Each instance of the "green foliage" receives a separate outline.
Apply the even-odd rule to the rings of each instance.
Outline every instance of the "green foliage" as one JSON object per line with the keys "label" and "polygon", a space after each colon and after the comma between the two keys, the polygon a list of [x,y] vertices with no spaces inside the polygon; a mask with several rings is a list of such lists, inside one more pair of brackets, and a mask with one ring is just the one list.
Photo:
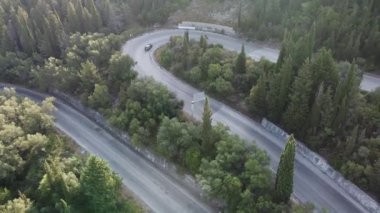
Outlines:
{"label": "green foliage", "polygon": [[268,88],[267,83],[268,85],[268,79],[267,79],[265,74],[258,79],[257,85],[256,85],[252,87],[250,94],[247,101],[252,111],[253,112],[260,116],[264,116],[266,114],[267,104],[267,92]]}
{"label": "green foliage", "polygon": [[199,47],[201,48],[203,52],[207,49],[208,45],[207,42],[207,38],[206,38],[202,35],[201,35],[199,43]]}
{"label": "green foliage", "polygon": [[[126,24],[124,20],[120,20],[120,11],[116,10],[115,3],[111,4],[110,1],[103,1],[98,4],[92,0],[84,2],[79,0],[72,0],[65,2],[57,2],[49,0],[30,1],[32,2],[2,0],[0,3],[2,14],[0,22],[2,38],[0,41],[0,48],[2,53],[9,51],[19,52],[23,52],[31,56],[35,53],[41,54],[45,57],[53,57],[58,58],[62,56],[68,42],[68,36],[72,33],[78,32],[83,33],[87,32],[114,31],[118,31]],[[107,12],[110,17],[104,17]]]}
{"label": "green foliage", "polygon": [[193,172],[197,171],[199,167],[201,158],[200,147],[200,143],[201,139],[196,137],[200,134],[200,128],[190,123],[181,122],[176,118],[170,119],[165,117],[162,121],[157,134],[157,141],[158,151],[166,157],[183,165]]}
{"label": "green foliage", "polygon": [[293,86],[293,90],[289,98],[289,104],[283,118],[286,128],[298,135],[304,136],[307,129],[307,125],[304,125],[307,123],[309,114],[310,106],[309,106],[311,94],[312,86],[312,82],[310,66],[310,62],[311,61],[307,60],[302,67],[299,72],[294,82]]}
{"label": "green foliage", "polygon": [[244,93],[252,87],[251,82],[256,81],[258,77],[253,75],[253,73],[247,70],[255,65],[249,66],[252,61],[246,59],[244,48],[242,46],[242,52],[238,55],[225,51],[221,45],[207,45],[207,39],[201,35],[199,43],[193,40],[188,41],[187,35],[186,33],[184,38],[178,37],[172,37],[170,40],[170,44],[160,49],[157,57],[161,65],[178,75],[195,84],[200,86],[209,92],[218,96],[228,96],[232,97],[240,92]]}
{"label": "green foliage", "polygon": [[81,86],[80,91],[83,91],[85,93],[89,93],[94,90],[95,84],[101,81],[101,77],[99,73],[99,71],[97,67],[93,62],[87,61],[81,64],[81,68],[79,72],[79,76],[80,84]]}
{"label": "green foliage", "polygon": [[[379,109],[379,91],[372,92],[364,95],[360,93],[359,84],[361,76],[358,71],[355,63],[342,62],[337,63],[331,50],[323,48],[313,54],[315,41],[317,36],[315,31],[318,26],[313,26],[313,29],[302,37],[298,36],[299,32],[293,31],[285,33],[284,40],[278,63],[274,64],[264,60],[257,62],[246,59],[246,74],[232,72],[231,66],[236,62],[238,56],[231,53],[218,46],[209,45],[204,51],[202,45],[194,41],[189,41],[188,56],[193,58],[192,54],[199,53],[198,60],[191,63],[189,69],[183,69],[183,40],[179,37],[172,38],[170,44],[162,49],[160,56],[165,52],[170,52],[173,56],[167,68],[179,76],[201,88],[245,110],[245,106],[241,104],[243,98],[249,110],[261,117],[266,117],[282,126],[289,132],[293,133],[317,152],[321,152],[337,168],[345,171],[348,177],[351,170],[357,167],[352,165],[344,166],[348,162],[353,162],[361,168],[359,178],[352,178],[361,188],[372,190],[377,187],[369,187],[373,176],[374,160],[367,160],[370,167],[363,161],[358,161],[352,153],[358,153],[360,148],[359,144],[365,141],[378,138],[380,118]],[[371,150],[366,143],[361,150],[361,154],[365,153],[366,148]],[[202,155],[206,152],[202,148]],[[213,139],[214,143],[219,139]]]}
{"label": "green foliage", "polygon": [[143,143],[147,145],[151,142],[150,137],[156,134],[161,118],[165,117],[174,118],[182,107],[182,103],[177,100],[176,99],[173,93],[169,92],[167,88],[161,84],[160,84],[149,78],[150,79],[141,79],[133,81],[129,87],[124,90],[127,98],[124,102],[120,102],[119,107],[114,109],[110,119],[113,124],[124,130],[129,130],[133,137],[134,141],[139,144]]}
{"label": "green foliage", "polygon": [[[120,193],[121,181],[110,169],[105,162],[94,157],[90,157],[87,164],[84,168],[81,160],[72,155],[73,151],[66,144],[66,140],[53,130],[53,115],[54,107],[52,98],[48,98],[39,105],[26,98],[17,98],[14,90],[6,88],[0,93],[0,180],[1,184],[0,193],[0,212],[10,213],[19,212],[96,212],[137,212],[135,205],[125,200]],[[18,193],[20,198],[15,198]]]}
{"label": "green foliage", "polygon": [[95,84],[94,90],[92,94],[88,97],[88,100],[89,106],[95,109],[106,109],[111,106],[112,97],[111,99],[108,89],[109,88],[105,85],[103,85]]}
{"label": "green foliage", "polygon": [[57,88],[64,87],[65,84],[64,79],[68,78],[68,75],[70,75],[69,71],[67,67],[63,66],[63,62],[61,60],[51,57],[50,58],[46,60],[43,66],[38,66],[34,69],[32,70],[33,84],[38,86],[42,91],[48,91],[52,89]]}
{"label": "green foliage", "polygon": [[236,59],[235,63],[234,72],[237,73],[243,74],[246,73],[246,57],[244,45],[243,45],[241,49],[241,51],[237,58]]}
{"label": "green foliage", "polygon": [[317,50],[322,47],[326,47],[332,50],[334,56],[339,60],[346,60],[351,61],[358,57],[363,57],[366,61],[366,65],[373,68],[374,64],[379,66],[379,61],[375,59],[380,57],[379,44],[380,39],[379,18],[379,4],[372,0],[368,0],[360,2],[356,1],[319,1],[305,0],[299,1],[259,0],[243,1],[245,11],[242,12],[243,16],[237,20],[240,31],[245,32],[248,36],[258,39],[275,39],[280,40],[289,35],[288,29],[295,29],[292,36],[295,40],[300,40],[307,45],[302,48],[298,48],[298,44],[290,45],[290,48],[297,51],[287,50],[296,54],[304,52],[304,59],[298,61],[297,57],[292,56],[299,66],[303,63],[305,58],[309,57],[315,46]]}
{"label": "green foliage", "polygon": [[21,54],[17,54],[13,52],[6,52],[4,55],[0,55],[0,79],[7,82],[12,83],[25,83],[30,77],[30,71],[33,63],[32,59],[26,57],[28,56]]}
{"label": "green foliage", "polygon": [[33,210],[33,202],[23,194],[20,194],[20,198],[15,198],[17,199],[10,200],[4,205],[0,205],[0,211],[6,213],[15,213],[32,212]]}
{"label": "green foliage", "polygon": [[268,116],[271,120],[275,121],[279,121],[282,113],[284,112],[288,103],[288,98],[291,90],[291,86],[293,82],[295,74],[293,63],[294,63],[292,57],[287,57],[281,67],[279,72],[270,83],[268,94]]}
{"label": "green foliage", "polygon": [[77,33],[70,36],[69,42],[69,46],[66,51],[65,58],[68,65],[75,68],[79,68],[81,63],[88,60],[95,64],[99,69],[103,69],[108,67],[110,60],[112,56],[119,48],[121,44],[120,41],[120,37],[113,34],[107,35],[102,34],[98,33],[90,34],[82,34]]}
{"label": "green foliage", "polygon": [[40,193],[40,198],[41,202],[44,202],[44,205],[53,207],[56,206],[61,206],[63,201],[65,202],[63,207],[66,206],[65,208],[69,208],[65,200],[73,204],[75,198],[78,196],[80,183],[75,173],[71,171],[66,173],[62,167],[66,167],[66,165],[58,164],[58,159],[55,159],[48,163],[47,160],[44,164],[45,174],[41,180],[38,189]]}
{"label": "green foliage", "polygon": [[212,127],[212,120],[211,115],[212,117],[212,113],[207,96],[204,105],[204,107],[202,119],[202,127],[201,131],[202,145],[201,145],[203,156],[208,156],[212,159],[213,155],[215,147],[213,136]]}
{"label": "green foliage", "polygon": [[118,198],[119,190],[121,186],[121,179],[118,177],[111,171],[106,162],[96,157],[91,156],[87,161],[86,165],[83,170],[81,174],[80,183],[80,190],[84,197],[83,198],[86,202],[88,204],[85,210],[89,212],[116,212],[117,208],[117,202]]}
{"label": "green foliage", "polygon": [[135,0],[127,0],[126,2],[130,8],[133,15],[137,17],[137,19],[141,24],[145,24],[164,23],[167,19],[169,17],[170,13],[175,11],[188,5],[190,1],[188,0],[149,0],[145,1]]}
{"label": "green foliage", "polygon": [[226,201],[228,210],[232,212],[252,208],[251,211],[259,211],[261,205],[256,205],[256,203],[261,203],[260,199],[264,199],[268,202],[271,203],[268,193],[271,185],[271,174],[267,167],[269,163],[269,160],[266,154],[255,147],[245,147],[244,142],[236,136],[227,136],[216,144],[217,154],[215,159],[203,160],[200,169],[200,174],[197,176],[204,191],[205,191],[210,195],[220,198]]}
{"label": "green foliage", "polygon": [[293,191],[293,183],[294,167],[294,163],[296,148],[296,142],[293,136],[294,135],[291,135],[286,144],[285,149],[281,155],[281,156],[276,176],[275,187],[275,199],[279,202],[283,202],[287,203],[288,202]]}
{"label": "green foliage", "polygon": [[0,188],[0,205],[4,204],[5,202],[11,198],[11,192],[6,188]]}

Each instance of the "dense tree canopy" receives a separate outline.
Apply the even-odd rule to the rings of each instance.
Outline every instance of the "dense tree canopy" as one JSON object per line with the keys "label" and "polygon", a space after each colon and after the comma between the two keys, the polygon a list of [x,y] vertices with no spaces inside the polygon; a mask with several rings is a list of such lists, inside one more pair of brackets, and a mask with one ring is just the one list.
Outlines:
{"label": "dense tree canopy", "polygon": [[85,166],[83,161],[72,154],[73,150],[67,147],[68,140],[56,133],[53,128],[53,99],[48,98],[39,105],[27,98],[16,98],[14,90],[5,88],[0,95],[0,211],[5,213],[18,212],[76,212],[80,211],[103,212],[138,212],[136,206],[125,199],[121,194],[121,182],[119,177],[113,173],[104,161],[95,157],[90,157]]}
{"label": "dense tree canopy", "polygon": [[[306,34],[311,32],[314,36],[315,45],[312,46],[312,51],[314,46],[318,49],[322,47],[326,47],[332,49],[335,57],[340,60],[347,60],[351,61],[356,58],[362,58],[357,62],[361,65],[365,65],[367,70],[375,69],[373,65],[380,66],[379,62],[380,54],[379,50],[380,38],[380,5],[377,0],[365,0],[361,1],[351,0],[333,0],[329,1],[319,0],[298,0],[294,1],[284,0],[248,0],[243,1],[245,10],[240,19],[239,30],[240,30],[255,38],[266,40],[269,38],[282,39],[287,30],[294,29],[295,36],[299,38],[307,38]],[[297,64],[301,65],[302,61]]]}
{"label": "dense tree canopy", "polygon": [[[379,106],[378,91],[366,93],[359,90],[361,75],[355,63],[341,62],[334,59],[332,51],[326,48],[322,48],[313,54],[313,33],[309,33],[299,39],[294,32],[288,32],[285,37],[277,65],[264,60],[254,63],[249,57],[246,61],[246,73],[241,73],[233,68],[240,59],[238,55],[228,52],[219,46],[209,45],[204,51],[200,47],[200,42],[206,39],[202,37],[199,43],[191,39],[187,48],[188,55],[183,55],[183,39],[172,37],[170,44],[159,50],[158,60],[167,68],[175,74],[225,100],[244,111],[251,111],[254,117],[267,117],[278,124],[324,156],[339,170],[363,189],[378,193],[377,187],[371,187],[379,180],[377,175],[378,156],[380,152],[377,144],[379,137]],[[191,63],[187,70],[183,65],[184,57],[188,57]],[[217,90],[213,88],[229,88],[225,90]]]}

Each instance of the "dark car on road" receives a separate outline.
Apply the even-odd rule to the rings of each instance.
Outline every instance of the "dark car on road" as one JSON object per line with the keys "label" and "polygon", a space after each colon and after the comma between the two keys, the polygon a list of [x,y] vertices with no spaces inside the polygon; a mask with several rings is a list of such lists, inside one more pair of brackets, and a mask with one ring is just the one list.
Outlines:
{"label": "dark car on road", "polygon": [[144,49],[146,50],[144,51],[148,51],[154,46],[152,44],[147,44]]}

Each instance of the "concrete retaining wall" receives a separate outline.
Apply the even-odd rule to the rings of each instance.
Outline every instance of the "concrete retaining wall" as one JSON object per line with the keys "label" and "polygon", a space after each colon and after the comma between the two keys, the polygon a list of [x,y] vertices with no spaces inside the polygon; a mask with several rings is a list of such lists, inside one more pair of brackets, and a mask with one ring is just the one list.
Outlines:
{"label": "concrete retaining wall", "polygon": [[[105,118],[99,113],[82,105],[79,101],[72,97],[56,90],[50,92],[53,96],[64,102],[83,114],[91,120],[95,122],[108,132],[141,156],[148,160],[156,167],[163,171],[183,186],[187,188],[194,196],[203,198],[202,190],[192,175],[186,174],[180,174],[177,166],[165,159],[153,153],[149,150],[145,148],[136,146],[137,145],[132,144],[129,135],[125,132],[111,126]],[[215,201],[211,202],[215,205]]]}
{"label": "concrete retaining wall", "polygon": [[189,28],[198,30],[202,31],[206,31],[219,33],[231,36],[236,36],[236,33],[232,27],[225,26],[221,25],[207,23],[197,22],[187,22],[185,21],[178,24],[178,28],[183,29]]}
{"label": "concrete retaining wall", "polygon": [[[368,211],[376,213],[380,213],[380,207],[378,203],[363,191],[350,181],[345,179],[341,174],[329,165],[325,159],[305,146],[301,141],[297,141],[297,154],[299,154],[311,162],[325,174],[347,192],[350,196],[356,200],[365,207]],[[271,122],[264,118],[261,123],[261,124],[266,130],[270,132],[275,136],[284,141],[284,143],[288,140],[289,134]]]}

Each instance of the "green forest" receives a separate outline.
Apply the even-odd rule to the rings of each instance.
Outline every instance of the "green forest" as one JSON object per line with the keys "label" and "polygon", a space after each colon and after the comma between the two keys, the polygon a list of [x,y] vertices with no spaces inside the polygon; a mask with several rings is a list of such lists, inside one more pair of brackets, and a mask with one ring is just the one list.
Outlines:
{"label": "green forest", "polygon": [[[124,4],[120,2],[108,2],[86,1],[85,5],[78,1],[59,2],[42,0],[27,4],[21,1],[2,1],[1,7],[5,8],[3,39],[9,40],[2,42],[4,49],[0,63],[3,67],[0,77],[2,81],[23,84],[47,92],[57,89],[80,99],[84,105],[97,110],[107,117],[112,125],[128,132],[134,145],[145,146],[176,163],[196,176],[204,190],[210,198],[217,198],[224,201],[223,208],[233,211],[245,212],[249,210],[261,211],[291,211],[310,212],[314,208],[312,204],[298,205],[286,205],[292,193],[292,172],[285,173],[283,178],[276,181],[268,167],[269,159],[265,153],[253,146],[248,148],[240,138],[229,134],[227,129],[221,125],[211,127],[211,111],[207,103],[203,123],[193,123],[181,112],[183,104],[164,86],[151,79],[137,79],[133,60],[118,51],[124,38],[122,34],[118,35],[118,24],[121,19],[104,21],[102,17],[102,10],[109,8],[108,12],[117,13],[118,9],[111,9]],[[93,157],[73,168],[61,163],[67,152],[62,151],[49,158],[38,160],[50,176],[38,178],[33,182],[37,189],[46,190],[36,195],[28,192],[37,190],[20,188],[15,181],[9,181],[10,186],[4,184],[4,194],[12,190],[11,197],[4,196],[0,204],[13,205],[10,199],[16,198],[18,202],[28,202],[28,208],[49,212],[54,211],[61,212],[76,211],[99,212],[135,212],[140,210],[120,197],[120,179],[110,171],[104,162]],[[91,176],[95,169],[103,170],[105,174],[98,184],[92,185],[94,180]],[[42,12],[50,14],[50,19],[39,20],[41,16],[32,18],[40,6]],[[60,186],[66,186],[66,176],[70,176],[70,193]],[[39,186],[40,179],[50,184],[44,188]],[[147,22],[148,18],[141,16],[135,21]],[[21,180],[19,184],[28,184],[26,180]],[[293,168],[292,161],[285,164]],[[107,191],[103,196],[98,192]],[[17,190],[22,194],[17,198]],[[81,205],[86,201],[89,206]],[[158,7],[154,4],[151,9]],[[83,30],[82,25],[88,27]],[[289,153],[295,152],[290,149]]]}
{"label": "green forest", "polygon": [[[169,13],[187,2],[179,3],[172,1],[162,1],[162,4],[155,5],[153,1],[135,9],[129,1],[89,1],[72,0],[66,1],[44,0],[26,1],[0,0],[0,78],[2,82],[21,84],[47,92],[56,89],[79,98],[84,104],[116,118],[120,118],[118,124],[127,125],[120,113],[137,113],[131,110],[125,112],[127,89],[138,91],[141,84],[151,84],[151,91],[162,90],[164,96],[168,97],[168,104],[172,105],[176,101],[163,86],[150,80],[137,80],[132,84],[137,74],[132,70],[134,63],[128,56],[124,56],[118,51],[124,38],[123,31],[130,26],[155,23],[156,19],[141,17],[131,20],[132,15],[124,10],[147,11],[161,9],[162,22]],[[40,106],[28,99],[16,98],[14,90],[6,89],[0,96],[0,139],[0,212],[142,212],[141,208],[129,199],[125,199],[121,180],[108,166],[106,162],[98,158],[81,156],[70,146],[72,142],[55,131],[53,127],[53,99],[48,99]],[[167,116],[173,116],[176,112],[170,111],[165,104],[159,109],[150,113],[142,110],[140,118],[134,114],[129,115],[136,127],[144,124],[135,124],[138,118],[151,124],[152,129],[155,125],[153,119],[149,119],[149,114],[154,114],[156,120],[159,121],[160,109],[169,110]],[[111,108],[113,103],[120,95],[121,104],[114,112]],[[136,106],[137,101],[131,98],[127,103]],[[155,96],[150,96],[147,101],[159,103],[151,99]],[[143,130],[136,128],[145,137]]]}
{"label": "green forest", "polygon": [[257,62],[245,56],[244,46],[239,54],[225,50],[221,45],[209,45],[206,38],[202,36],[199,41],[189,40],[189,36],[187,32],[183,37],[172,37],[169,44],[159,49],[156,56],[161,64],[176,75],[192,84],[205,90],[214,96],[258,119],[266,117],[280,125],[314,150],[326,157],[332,165],[338,169],[347,178],[365,190],[379,197],[380,147],[380,89],[369,93],[360,91],[359,87],[361,76],[356,64],[347,62],[339,62],[334,58],[331,50],[323,48],[315,53],[312,52],[312,35],[308,34],[304,38],[299,39],[291,33],[287,34],[280,55],[279,61],[275,64],[263,59]]}
{"label": "green forest", "polygon": [[338,60],[347,60],[351,62],[356,58],[356,63],[367,71],[378,70],[380,61],[380,3],[376,0],[269,0],[245,0],[243,4],[243,8],[237,21],[237,29],[247,35],[251,38],[263,40],[273,39],[278,41],[282,40],[287,31],[292,31],[297,38],[302,38],[306,33],[313,32],[315,35],[315,50],[325,47],[332,50],[334,58]]}
{"label": "green forest", "polygon": [[[292,193],[295,145],[295,138],[290,136],[280,161],[276,176],[269,169],[269,159],[266,153],[255,146],[248,146],[239,136],[233,135],[222,124],[212,125],[212,111],[206,99],[202,122],[195,122],[182,112],[183,104],[164,86],[149,78],[138,79],[133,60],[120,52],[121,45],[133,34],[146,30],[153,25],[165,23],[170,14],[189,4],[191,0],[0,0],[0,82],[20,84],[44,92],[58,90],[78,99],[87,107],[97,110],[108,119],[110,124],[128,133],[134,145],[145,147],[173,162],[181,168],[195,176],[208,198],[221,200],[223,210],[230,212],[313,212],[314,206],[310,204],[297,205],[289,201]],[[188,33],[181,37],[172,37],[169,44],[157,52],[157,57],[163,66],[182,78],[256,118],[268,117],[324,156],[349,179],[379,198],[380,166],[380,90],[366,94],[358,89],[361,76],[358,66],[371,70],[379,66],[379,4],[375,1],[363,1],[359,4],[352,1],[250,0],[239,18],[239,30],[254,39],[283,39],[280,57],[276,64],[263,60],[256,62],[246,57],[244,47],[239,54],[227,51],[220,45],[210,45],[204,36],[198,41],[190,40]],[[53,99],[48,99],[39,105],[30,100],[16,97],[13,89],[5,89],[0,95],[0,212],[142,212],[141,208],[123,194],[121,179],[110,169],[105,161],[93,156],[82,156],[71,146],[72,142],[57,132],[53,126]]]}

